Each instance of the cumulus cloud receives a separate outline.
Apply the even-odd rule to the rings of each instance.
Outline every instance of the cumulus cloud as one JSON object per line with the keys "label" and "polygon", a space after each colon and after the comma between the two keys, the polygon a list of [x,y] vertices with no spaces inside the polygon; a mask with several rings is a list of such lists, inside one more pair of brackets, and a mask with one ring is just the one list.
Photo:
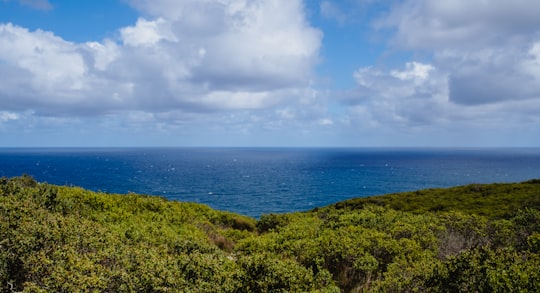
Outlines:
{"label": "cumulus cloud", "polygon": [[178,110],[186,113],[223,110],[258,109],[275,106],[298,90],[310,86],[313,68],[317,62],[322,33],[307,23],[301,1],[268,0],[248,1],[237,0],[223,1],[154,1],[138,0],[129,2],[143,14],[134,25],[119,29],[119,39],[79,43],[68,42],[51,32],[39,30],[34,31],[9,23],[0,24],[0,72],[7,78],[0,81],[0,100],[6,110],[33,110],[38,114],[91,115],[133,111],[164,112]]}
{"label": "cumulus cloud", "polygon": [[422,0],[420,1],[405,1],[401,3],[387,15],[377,22],[377,27],[391,29],[394,33],[392,44],[400,48],[431,52],[434,64],[449,75],[449,99],[456,104],[473,105],[515,100],[534,99],[540,98],[540,77],[538,70],[536,45],[540,39],[540,20],[537,16],[540,9],[540,2],[532,0],[502,0],[495,2],[476,0],[454,0],[446,1]]}
{"label": "cumulus cloud", "polygon": [[375,127],[382,125],[402,127],[407,127],[421,125],[429,125],[440,119],[445,119],[440,114],[445,110],[447,97],[446,84],[447,80],[446,76],[430,64],[425,64],[417,62],[408,62],[403,68],[388,70],[383,70],[372,67],[359,68],[353,75],[357,83],[357,88],[345,95],[344,101],[351,106],[352,115],[367,125]]}
{"label": "cumulus cloud", "polygon": [[[405,143],[436,145],[452,145],[459,144],[472,145],[524,143],[535,140],[534,136],[539,124],[540,98],[522,99],[510,99],[480,103],[458,103],[451,99],[451,93],[454,89],[454,80],[445,70],[430,64],[415,62],[408,62],[402,67],[383,70],[373,67],[361,67],[353,74],[357,83],[356,88],[343,94],[342,102],[348,105],[346,115],[351,127],[364,138],[378,134],[375,141],[401,141]],[[470,95],[480,92],[479,85],[476,89],[464,88],[462,83],[458,89]],[[522,137],[516,138],[516,130]],[[500,88],[511,85],[496,85]],[[507,139],[514,136],[515,141]]]}
{"label": "cumulus cloud", "polygon": [[428,0],[412,1],[408,0],[400,3],[387,15],[375,24],[379,27],[386,27],[395,30],[395,42],[400,46],[417,49],[445,49],[449,47],[472,48],[481,48],[488,45],[498,45],[523,38],[529,38],[532,34],[536,34],[540,25],[540,20],[537,16],[540,9],[540,2],[533,0],[499,0],[494,2],[479,0],[450,0],[446,1]]}
{"label": "cumulus cloud", "polygon": [[174,36],[174,40],[169,38],[169,45],[174,49],[173,54],[181,52],[189,56],[184,62],[189,66],[189,81],[206,87],[213,90],[227,90],[262,91],[308,84],[311,78],[310,72],[318,59],[318,52],[323,34],[308,24],[304,16],[302,1],[261,0],[257,1],[234,0],[226,1],[146,1],[138,0],[129,2],[135,7],[154,17],[159,16],[168,25],[167,34]]}
{"label": "cumulus cloud", "polygon": [[149,47],[156,46],[157,42],[164,41],[177,42],[178,40],[175,36],[166,20],[159,18],[154,21],[149,21],[145,19],[139,19],[135,25],[136,26],[122,28],[121,33],[122,39],[124,44],[131,47]]}
{"label": "cumulus cloud", "polygon": [[540,76],[538,69],[537,56],[534,49],[536,45],[535,40],[531,40],[517,44],[503,44],[497,47],[487,47],[477,50],[466,50],[459,48],[442,50],[435,53],[435,62],[450,74],[450,100],[456,103],[470,105],[492,103],[509,100],[540,99]]}
{"label": "cumulus cloud", "polygon": [[[50,103],[64,102],[69,103],[71,99],[70,92],[78,91],[83,87],[82,80],[85,70],[83,58],[77,51],[74,45],[59,38],[48,32],[40,31],[31,32],[26,29],[8,23],[0,25],[0,70],[7,79],[2,81],[0,87],[1,98],[4,106],[14,109],[27,107],[31,104],[44,105]],[[47,99],[53,95],[57,95],[53,101]]]}
{"label": "cumulus cloud", "polygon": [[[319,56],[324,33],[308,23],[303,0],[125,0],[140,13],[135,23],[118,29],[115,38],[82,43],[69,42],[52,32],[28,29],[16,24],[0,22],[0,125],[5,130],[9,124],[15,134],[30,129],[63,129],[82,139],[95,128],[115,133],[135,129],[128,134],[135,137],[138,133],[178,133],[198,138],[218,134],[240,140],[267,131],[282,134],[300,142],[303,135],[322,138],[343,136],[351,141],[357,132],[384,143],[385,139],[410,133],[454,133],[456,138],[465,129],[473,129],[496,136],[504,129],[511,134],[527,125],[529,133],[534,133],[540,123],[540,20],[540,2],[533,0],[453,0],[353,1],[338,3],[322,0],[317,8],[322,18],[337,20],[342,26],[351,25],[374,20],[373,40],[389,37],[388,48],[372,66],[359,66],[352,76],[356,84],[353,89],[336,92],[317,83],[316,66],[320,60],[336,60],[345,56]],[[47,1],[20,1],[35,8],[48,9]]]}
{"label": "cumulus cloud", "polygon": [[[395,136],[418,131],[444,141],[448,137],[466,137],[474,142],[475,136],[467,133],[476,133],[476,137],[481,142],[509,144],[503,137],[514,137],[514,132],[533,133],[540,123],[537,113],[540,109],[540,19],[536,16],[540,10],[540,1],[502,1],[490,2],[475,0],[456,0],[446,1],[422,0],[399,2],[375,23],[377,29],[388,29],[391,36],[390,46],[394,49],[418,52],[424,61],[409,61],[402,65],[393,65],[389,69],[375,66],[359,68],[354,74],[357,85],[355,89],[346,93],[342,101],[348,105],[348,114],[354,125],[359,125],[364,129],[377,129],[384,133],[385,129]],[[485,139],[482,134],[490,133]]]}

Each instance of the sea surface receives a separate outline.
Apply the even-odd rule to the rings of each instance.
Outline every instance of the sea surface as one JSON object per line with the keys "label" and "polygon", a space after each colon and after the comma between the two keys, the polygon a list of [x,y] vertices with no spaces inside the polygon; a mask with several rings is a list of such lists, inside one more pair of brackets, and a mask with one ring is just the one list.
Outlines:
{"label": "sea surface", "polygon": [[77,186],[96,191],[125,194],[130,192],[160,196],[173,200],[203,203],[220,210],[225,210],[255,217],[268,213],[278,213],[307,210],[351,198],[430,188],[448,187],[474,183],[519,182],[540,177],[540,148],[435,149],[401,148],[0,148],[0,177],[11,177],[29,174],[39,181],[60,185]]}

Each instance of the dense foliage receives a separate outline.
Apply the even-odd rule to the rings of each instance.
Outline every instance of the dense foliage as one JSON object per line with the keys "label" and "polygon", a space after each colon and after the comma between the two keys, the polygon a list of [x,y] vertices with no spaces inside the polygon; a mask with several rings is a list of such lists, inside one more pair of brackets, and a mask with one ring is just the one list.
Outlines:
{"label": "dense foliage", "polygon": [[438,189],[351,200],[307,212],[263,215],[259,221],[232,213],[216,211],[202,204],[172,202],[159,197],[130,194],[118,195],[92,192],[78,188],[57,186],[36,182],[29,175],[10,179],[0,178],[0,292],[253,292],[462,292],[540,292],[540,180],[511,184],[472,185],[448,189]]}

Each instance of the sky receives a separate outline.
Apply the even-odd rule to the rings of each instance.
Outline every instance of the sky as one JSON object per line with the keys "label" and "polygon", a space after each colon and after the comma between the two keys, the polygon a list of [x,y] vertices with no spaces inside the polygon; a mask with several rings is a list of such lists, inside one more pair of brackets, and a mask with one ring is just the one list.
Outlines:
{"label": "sky", "polygon": [[536,0],[303,0],[0,0],[0,147],[111,146],[272,146],[295,147],[540,147],[540,1]]}

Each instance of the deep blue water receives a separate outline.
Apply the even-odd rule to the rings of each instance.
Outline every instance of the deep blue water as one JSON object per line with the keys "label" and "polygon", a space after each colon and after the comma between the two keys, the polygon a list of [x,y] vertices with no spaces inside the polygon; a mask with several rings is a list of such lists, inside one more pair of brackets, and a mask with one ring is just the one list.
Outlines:
{"label": "deep blue water", "polygon": [[540,148],[476,149],[380,149],[362,148],[352,149],[330,148],[107,148],[50,148],[0,148],[0,176],[12,177],[27,173],[38,180],[55,184],[80,186],[91,190],[115,193],[136,193],[158,195],[174,200],[205,203],[216,209],[226,210],[257,217],[264,213],[306,210],[351,198],[428,188],[445,187],[474,183],[517,182],[540,177]]}

